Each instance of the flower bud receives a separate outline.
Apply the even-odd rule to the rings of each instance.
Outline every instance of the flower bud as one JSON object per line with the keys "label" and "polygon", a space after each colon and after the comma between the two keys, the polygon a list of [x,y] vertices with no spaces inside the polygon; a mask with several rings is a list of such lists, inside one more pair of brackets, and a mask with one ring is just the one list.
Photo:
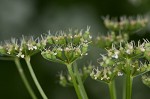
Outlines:
{"label": "flower bud", "polygon": [[72,43],[73,39],[73,38],[72,34],[68,34],[66,37],[67,44],[68,44]]}
{"label": "flower bud", "polygon": [[48,44],[53,44],[53,36],[48,35],[46,39],[47,39]]}
{"label": "flower bud", "polygon": [[2,46],[0,46],[0,55],[2,55],[6,54],[6,49]]}
{"label": "flower bud", "polygon": [[56,49],[57,56],[56,54],[56,56],[60,58],[63,58],[63,49],[59,47],[59,48]]}
{"label": "flower bud", "polygon": [[59,82],[60,84],[61,85],[64,87],[68,86],[67,85],[67,81],[66,77],[61,74],[59,79],[61,80]]}
{"label": "flower bud", "polygon": [[88,44],[84,43],[83,44],[81,48],[81,51],[84,55],[88,50]]}
{"label": "flower bud", "polygon": [[92,39],[92,35],[91,37],[90,33],[88,29],[87,32],[86,30],[84,34],[83,32],[83,39],[86,41],[90,41]]}
{"label": "flower bud", "polygon": [[150,87],[150,76],[145,74],[145,75],[142,76],[142,79],[143,83],[149,87]]}
{"label": "flower bud", "polygon": [[66,47],[64,50],[65,55],[68,61],[69,63],[70,61],[73,57],[73,48],[70,47]]}
{"label": "flower bud", "polygon": [[76,34],[75,36],[74,34],[73,43],[73,44],[77,45],[80,44],[81,36],[81,34]]}

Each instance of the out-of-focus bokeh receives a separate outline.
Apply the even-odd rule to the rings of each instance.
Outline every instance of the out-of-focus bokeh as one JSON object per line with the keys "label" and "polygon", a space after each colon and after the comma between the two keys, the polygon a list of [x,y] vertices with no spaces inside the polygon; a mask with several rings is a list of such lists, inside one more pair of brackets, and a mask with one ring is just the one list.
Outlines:
{"label": "out-of-focus bokeh", "polygon": [[[78,29],[86,29],[87,26],[91,26],[91,32],[93,36],[100,34],[104,34],[108,31],[104,26],[103,22],[102,17],[103,16],[117,17],[127,15],[125,16],[148,15],[149,17],[150,11],[150,0],[0,0],[0,41],[6,40],[12,37],[19,37],[23,35],[31,35],[38,36],[43,33],[46,33],[50,30],[53,35],[60,30],[68,30],[69,28]],[[45,92],[50,99],[77,99],[74,89],[70,87],[65,88],[59,85],[58,75],[62,70],[66,71],[66,67],[60,64],[49,62],[43,59],[40,54],[36,54],[38,55],[33,56],[31,61],[36,74],[39,81]],[[14,63],[10,61],[0,61],[0,99],[31,99],[21,80],[20,76],[16,68]],[[109,94],[107,86],[105,84],[94,81],[89,78],[85,82],[85,86],[89,99],[109,99]],[[133,90],[133,94],[132,99],[148,99],[150,96],[150,90],[147,86],[143,85],[140,77],[134,78]],[[95,65],[97,60],[95,59],[99,57],[100,50],[93,48],[87,58],[83,58],[79,63],[81,63],[80,65],[88,64],[88,61],[92,60]],[[123,78],[117,78],[117,85],[118,99],[122,99],[122,88]],[[25,63],[22,59],[23,67],[37,95],[41,99],[39,94],[30,76]],[[149,25],[145,35],[140,33],[135,35],[130,38],[135,39],[140,39],[143,37],[149,37]]]}

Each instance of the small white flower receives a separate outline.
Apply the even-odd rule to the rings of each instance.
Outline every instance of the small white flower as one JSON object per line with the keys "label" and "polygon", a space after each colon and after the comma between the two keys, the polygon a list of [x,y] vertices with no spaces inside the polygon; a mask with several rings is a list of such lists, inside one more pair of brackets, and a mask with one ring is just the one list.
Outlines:
{"label": "small white flower", "polygon": [[66,46],[65,51],[71,51],[71,48],[67,47]]}
{"label": "small white flower", "polygon": [[70,34],[70,38],[73,38],[72,34],[71,36]]}
{"label": "small white flower", "polygon": [[101,77],[101,81],[102,80],[105,78]]}
{"label": "small white flower", "polygon": [[33,46],[33,47],[36,51],[37,47],[37,46]]}
{"label": "small white flower", "polygon": [[85,53],[85,55],[88,55],[88,53]]}
{"label": "small white flower", "polygon": [[61,48],[59,48],[56,50],[63,51],[63,49]]}
{"label": "small white flower", "polygon": [[127,50],[126,51],[127,54],[131,54],[131,52],[129,49]]}
{"label": "small white flower", "polygon": [[53,53],[53,55],[57,55],[57,53]]}
{"label": "small white flower", "polygon": [[145,51],[145,48],[144,49],[143,47],[139,49],[143,52]]}
{"label": "small white flower", "polygon": [[108,80],[111,78],[109,77],[105,78]]}
{"label": "small white flower", "polygon": [[72,80],[70,76],[68,76],[68,80],[71,81]]}
{"label": "small white flower", "polygon": [[93,36],[89,35],[89,38],[92,39],[92,37]]}
{"label": "small white flower", "polygon": [[113,54],[115,55],[112,55],[112,58],[118,59],[118,55],[117,54]]}
{"label": "small white flower", "polygon": [[137,71],[140,71],[140,68],[138,68]]}
{"label": "small white flower", "polygon": [[118,76],[123,76],[123,73],[122,72],[118,72]]}
{"label": "small white flower", "polygon": [[25,57],[24,53],[23,55],[22,52],[19,52],[16,56],[20,58],[20,57],[23,58]]}
{"label": "small white flower", "polygon": [[19,57],[24,58],[26,56],[23,54]]}
{"label": "small white flower", "polygon": [[18,50],[21,51],[22,51],[22,47]]}
{"label": "small white flower", "polygon": [[95,75],[94,79],[97,80],[97,77]]}
{"label": "small white flower", "polygon": [[84,43],[87,43],[88,41],[89,40],[84,40]]}
{"label": "small white flower", "polygon": [[9,50],[7,53],[10,54]]}

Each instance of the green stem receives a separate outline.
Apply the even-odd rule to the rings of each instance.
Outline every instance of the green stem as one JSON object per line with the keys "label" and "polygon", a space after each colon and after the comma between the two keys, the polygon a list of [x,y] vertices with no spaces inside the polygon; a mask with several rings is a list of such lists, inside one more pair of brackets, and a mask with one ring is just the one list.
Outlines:
{"label": "green stem", "polygon": [[29,71],[35,84],[41,95],[43,99],[48,99],[40,85],[37,79],[32,67],[30,61],[30,57],[29,56],[25,58],[25,60],[27,64]]}
{"label": "green stem", "polygon": [[108,84],[110,95],[111,99],[117,99],[116,92],[115,81],[113,80],[114,81],[110,81]]}
{"label": "green stem", "polygon": [[74,72],[76,75],[77,80],[79,85],[78,86],[80,90],[81,96],[82,94],[82,99],[88,99],[88,97],[85,90],[81,77],[79,73],[78,68],[76,62],[75,62],[73,66],[74,68]]}
{"label": "green stem", "polygon": [[126,77],[126,99],[131,99],[132,93],[132,85],[133,77],[129,74],[127,74]]}
{"label": "green stem", "polygon": [[66,64],[67,68],[72,80],[76,93],[78,97],[78,99],[82,99],[82,97],[80,93],[80,90],[79,90],[77,82],[72,69],[72,65],[70,64]]}
{"label": "green stem", "polygon": [[30,85],[25,75],[22,67],[20,63],[20,60],[17,58],[16,57],[14,61],[15,63],[17,68],[22,80],[23,81],[25,86],[32,98],[33,99],[37,99],[37,98]]}

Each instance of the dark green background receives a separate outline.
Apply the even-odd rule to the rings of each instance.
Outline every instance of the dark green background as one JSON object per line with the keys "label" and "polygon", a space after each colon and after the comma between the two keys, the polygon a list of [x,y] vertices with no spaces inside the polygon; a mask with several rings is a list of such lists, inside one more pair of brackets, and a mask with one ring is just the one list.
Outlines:
{"label": "dark green background", "polygon": [[[125,15],[128,16],[135,16],[139,14],[142,15],[149,15],[150,11],[150,0],[88,0],[30,0],[0,0],[0,41],[6,40],[12,37],[19,37],[22,35],[31,35],[38,36],[42,33],[47,33],[50,29],[53,35],[56,31],[62,30],[66,30],[70,28],[77,29],[75,28],[82,29],[80,28],[86,29],[87,26],[91,26],[91,31],[93,36],[102,33],[103,35],[107,31],[103,24],[101,16],[111,15],[109,16],[113,17],[117,17]],[[43,59],[40,54],[38,54],[32,57],[32,64],[38,79],[45,92],[50,99],[77,99],[76,95],[73,88],[69,87],[65,88],[60,86],[58,82],[58,75],[61,70],[67,70],[65,66],[55,63],[49,62]],[[30,97],[22,82],[14,63],[10,61],[0,61],[0,99],[30,99]],[[85,83],[85,88],[86,88],[89,99],[109,99],[109,95],[108,90],[106,85],[93,80],[90,78],[88,78]],[[134,81],[133,90],[133,99],[150,99],[150,89],[141,83],[141,77],[137,77]],[[96,60],[99,56],[100,50],[97,48],[92,48],[89,55],[81,61],[78,62],[82,64],[80,65],[87,64],[89,60],[93,60],[93,63],[96,64]],[[123,81],[121,77],[117,77],[117,85],[118,99],[122,99],[122,85]],[[27,70],[24,60],[22,60],[23,68],[24,68],[29,79],[33,87],[40,99],[42,99],[39,94]],[[149,25],[147,31],[143,31],[147,33],[147,34],[140,33],[132,36],[131,39],[140,39],[143,37],[149,37]]]}

